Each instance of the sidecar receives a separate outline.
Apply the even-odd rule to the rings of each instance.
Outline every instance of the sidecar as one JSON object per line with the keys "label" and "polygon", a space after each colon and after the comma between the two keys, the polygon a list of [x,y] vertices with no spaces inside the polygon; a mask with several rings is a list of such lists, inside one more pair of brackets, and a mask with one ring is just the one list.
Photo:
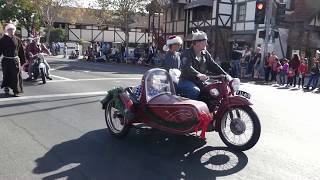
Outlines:
{"label": "sidecar", "polygon": [[133,88],[118,88],[110,91],[106,97],[102,102],[105,112],[106,122],[111,134],[117,137],[124,137],[128,132],[131,126],[137,123],[142,123],[153,128],[161,130],[169,133],[186,134],[202,130],[201,137],[205,139],[205,133],[212,120],[208,107],[204,102],[192,100],[182,97],[176,95],[174,85],[171,77],[168,72],[163,69],[156,68],[148,71],[143,76],[141,84],[141,93],[139,97],[133,92]]}

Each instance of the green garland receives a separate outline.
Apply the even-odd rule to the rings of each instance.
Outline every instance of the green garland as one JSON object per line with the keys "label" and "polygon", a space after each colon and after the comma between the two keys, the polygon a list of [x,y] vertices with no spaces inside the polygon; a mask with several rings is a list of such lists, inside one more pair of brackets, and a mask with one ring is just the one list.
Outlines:
{"label": "green garland", "polygon": [[106,109],[109,102],[114,101],[115,103],[115,108],[121,112],[119,113],[125,117],[125,118],[129,119],[129,120],[134,118],[134,113],[130,112],[125,106],[119,97],[120,94],[125,92],[125,90],[121,87],[116,87],[118,88],[114,88],[108,91],[107,94],[104,99],[101,100],[103,110],[104,109]]}

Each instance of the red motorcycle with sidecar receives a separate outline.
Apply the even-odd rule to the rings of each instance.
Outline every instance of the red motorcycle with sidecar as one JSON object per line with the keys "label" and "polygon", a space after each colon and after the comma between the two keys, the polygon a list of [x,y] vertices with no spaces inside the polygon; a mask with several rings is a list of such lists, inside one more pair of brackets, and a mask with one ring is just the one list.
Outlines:
{"label": "red motorcycle with sidecar", "polygon": [[133,87],[121,88],[115,88],[109,91],[107,95],[101,102],[105,111],[105,120],[110,133],[115,137],[122,138],[126,136],[132,126],[142,123],[153,128],[161,130],[165,132],[183,135],[201,131],[200,137],[205,139],[206,132],[217,131],[223,142],[229,147],[238,151],[244,151],[253,147],[257,142],[260,136],[261,127],[260,122],[258,117],[251,107],[250,98],[250,94],[239,90],[240,83],[239,79],[228,80],[227,76],[211,76],[209,81],[204,82],[201,92],[199,100],[193,100],[182,97],[183,94],[177,95],[175,89],[172,79],[168,72],[162,69],[156,68],[148,71],[144,74],[141,84],[141,94],[139,98],[133,91]]}

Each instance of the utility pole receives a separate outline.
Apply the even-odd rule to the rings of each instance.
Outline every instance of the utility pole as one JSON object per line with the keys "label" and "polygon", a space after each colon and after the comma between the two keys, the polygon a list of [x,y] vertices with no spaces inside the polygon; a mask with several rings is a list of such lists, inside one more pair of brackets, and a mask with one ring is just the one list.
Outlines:
{"label": "utility pole", "polygon": [[265,25],[266,35],[264,43],[264,56],[266,56],[268,52],[268,48],[270,40],[271,32],[271,22],[272,14],[273,0],[267,0],[266,3],[267,1],[266,8],[266,18]]}

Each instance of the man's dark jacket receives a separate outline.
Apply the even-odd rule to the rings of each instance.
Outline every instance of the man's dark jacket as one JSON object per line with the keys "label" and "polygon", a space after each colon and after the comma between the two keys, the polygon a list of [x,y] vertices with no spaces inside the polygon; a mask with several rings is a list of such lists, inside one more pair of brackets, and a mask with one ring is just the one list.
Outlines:
{"label": "man's dark jacket", "polygon": [[189,80],[193,82],[198,85],[201,84],[201,80],[196,76],[199,74],[206,74],[211,73],[209,74],[216,75],[227,74],[213,59],[209,52],[207,50],[203,50],[201,53],[202,58],[200,62],[197,58],[193,49],[194,48],[189,48],[191,49],[187,49],[182,53],[181,58],[181,73],[182,71],[180,78],[183,80]]}

